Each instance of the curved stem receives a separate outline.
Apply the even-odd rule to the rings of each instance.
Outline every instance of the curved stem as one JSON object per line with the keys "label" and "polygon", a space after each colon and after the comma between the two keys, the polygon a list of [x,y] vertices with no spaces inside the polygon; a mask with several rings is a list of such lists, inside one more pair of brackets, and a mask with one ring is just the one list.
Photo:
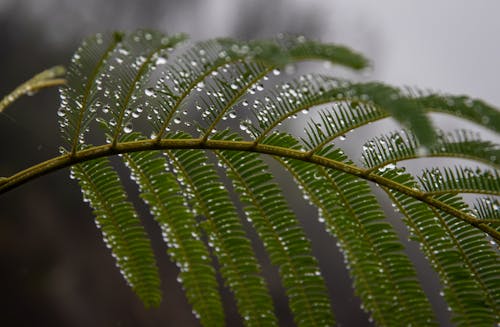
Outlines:
{"label": "curved stem", "polygon": [[66,80],[62,77],[65,73],[65,69],[61,66],[57,66],[46,70],[38,74],[29,80],[19,86],[6,96],[0,101],[0,112],[2,112],[11,104],[20,97],[26,94],[30,94],[38,91],[41,89],[56,86],[60,86],[65,84]]}
{"label": "curved stem", "polygon": [[500,232],[485,224],[483,220],[476,218],[438,200],[419,190],[408,187],[378,175],[374,174],[367,170],[353,165],[333,160],[317,155],[311,155],[305,152],[288,148],[263,144],[256,144],[250,141],[205,140],[199,139],[163,139],[159,142],[153,139],[118,143],[113,146],[109,144],[93,147],[78,151],[73,154],[66,154],[50,159],[5,178],[0,179],[0,195],[36,178],[57,170],[82,162],[102,157],[115,155],[121,153],[157,150],[176,149],[195,149],[247,151],[301,160],[341,171],[376,183],[407,195],[456,217],[482,230],[500,242]]}

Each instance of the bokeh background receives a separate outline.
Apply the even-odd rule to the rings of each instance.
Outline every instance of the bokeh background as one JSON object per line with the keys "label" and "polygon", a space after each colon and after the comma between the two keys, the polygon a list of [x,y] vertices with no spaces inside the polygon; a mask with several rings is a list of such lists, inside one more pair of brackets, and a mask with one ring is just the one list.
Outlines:
{"label": "bokeh background", "polygon": [[[219,36],[244,38],[271,37],[280,32],[296,33],[330,42],[342,43],[362,52],[373,60],[373,68],[365,74],[348,76],[359,80],[374,79],[398,85],[413,85],[456,94],[462,93],[481,98],[500,108],[500,19],[500,2],[494,0],[470,1],[461,0],[423,1],[275,0],[185,0],[181,1],[79,0],[0,0],[0,97],[36,73],[56,64],[66,64],[83,37],[93,33],[116,29],[131,30],[141,27],[154,28],[164,32],[186,32],[196,40]],[[41,178],[0,197],[0,326],[199,326],[176,280],[176,268],[167,258],[158,228],[147,219],[145,223],[153,239],[163,279],[164,301],[160,308],[146,310],[124,283],[95,226],[90,209],[82,202],[77,184],[68,179],[68,171],[64,170]],[[19,100],[0,116],[0,176],[6,176],[57,154],[59,141],[56,113],[58,102],[58,90],[52,89]],[[328,237],[316,220],[316,214],[292,189],[289,195],[308,233],[314,239],[313,248],[320,261],[333,301],[340,326],[370,326],[368,315],[361,310],[334,239]],[[450,326],[448,309],[440,297],[437,279],[414,243],[407,243],[407,249],[418,269],[418,273],[438,315],[440,326]],[[288,326],[293,322],[275,268],[262,256],[263,270],[272,290],[281,325]],[[242,325],[229,292],[225,291],[228,327]],[[384,204],[396,228],[404,230],[399,216]],[[436,121],[455,128],[457,121],[435,116]],[[347,144],[343,144],[355,159],[359,159],[359,151]],[[499,138],[491,133],[481,131],[486,138]],[[395,126],[376,125],[381,131]],[[145,208],[138,202],[139,211]]]}

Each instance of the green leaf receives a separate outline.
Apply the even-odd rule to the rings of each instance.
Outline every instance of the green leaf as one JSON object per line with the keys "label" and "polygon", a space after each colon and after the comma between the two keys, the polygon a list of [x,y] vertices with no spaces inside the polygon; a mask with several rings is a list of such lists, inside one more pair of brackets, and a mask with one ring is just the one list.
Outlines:
{"label": "green leaf", "polygon": [[[265,283],[260,275],[260,269],[252,249],[250,241],[246,235],[235,208],[229,197],[214,168],[208,161],[206,156],[201,150],[173,150],[166,152],[173,170],[177,172],[177,179],[184,185],[187,199],[197,214],[202,215],[203,219],[202,225],[207,234],[208,239],[221,266],[220,270],[223,277],[234,294],[240,315],[244,318],[245,324],[249,326],[262,325],[277,325],[277,320],[274,314],[274,308]],[[185,137],[184,133],[172,137],[180,138]]]}
{"label": "green leaf", "polygon": [[363,159],[366,166],[372,169],[380,169],[387,165],[405,160],[421,157],[452,157],[470,159],[482,162],[495,167],[500,166],[500,149],[497,144],[488,141],[484,141],[470,131],[461,130],[445,133],[437,129],[437,139],[435,144],[426,151],[422,151],[421,145],[413,134],[409,131],[403,130],[404,131],[388,133],[379,137],[374,138],[365,143],[363,147]]}
{"label": "green leaf", "polygon": [[[181,193],[181,189],[176,179],[167,169],[167,162],[165,158],[154,152],[137,152],[123,155],[123,159],[132,173],[132,178],[139,186],[143,200],[149,205],[151,213],[160,226],[164,239],[168,246],[168,252],[172,260],[176,263],[180,270],[179,279],[185,288],[187,297],[202,324],[206,326],[222,325],[224,321],[224,315],[214,270],[211,264],[210,255],[204,243],[194,215],[185,204],[185,200]],[[133,133],[124,138],[124,141],[142,139],[137,134]]]}
{"label": "green leaf", "polygon": [[[299,326],[330,326],[334,324],[330,303],[321,273],[316,260],[312,255],[310,244],[297,219],[288,207],[280,189],[272,181],[272,176],[268,173],[269,169],[259,158],[258,154],[232,151],[215,152],[221,164],[226,167],[229,176],[232,180],[236,191],[240,194],[240,198],[245,205],[244,209],[248,219],[256,229],[271,259],[272,263],[280,267],[280,274],[287,292],[291,309],[294,315],[295,321]],[[214,139],[223,139],[238,140],[237,136],[223,132],[214,136]]]}
{"label": "green leaf", "polygon": [[66,73],[67,85],[61,89],[61,104],[58,111],[59,123],[63,137],[69,146],[68,151],[74,152],[82,147],[82,143],[84,143],[84,135],[88,127],[96,113],[98,105],[97,92],[99,82],[97,78],[102,71],[104,66],[115,48],[116,48],[123,37],[122,33],[115,33],[113,34],[98,34],[85,40],[73,56],[71,63]]}
{"label": "green leaf", "polygon": [[[412,239],[420,243],[422,251],[438,274],[442,282],[443,294],[453,313],[452,320],[459,326],[492,326],[498,320],[491,302],[486,300],[490,296],[485,291],[475,276],[476,269],[470,264],[477,259],[472,259],[473,247],[468,251],[464,250],[462,243],[455,231],[465,230],[468,234],[474,229],[446,215],[442,215],[424,204],[396,191],[385,189],[405,217],[404,221],[408,226]],[[498,278],[495,282],[498,271],[498,264],[493,264],[491,260],[495,261],[495,255],[489,249],[485,256],[481,255],[481,266],[486,270],[492,285],[498,287]],[[404,185],[414,188],[418,187],[415,178],[401,170],[385,170],[381,175]],[[481,251],[485,249],[484,244],[475,249]],[[474,241],[466,245],[474,247]],[[474,239],[479,240],[474,232]],[[473,257],[479,258],[478,254]],[[498,306],[498,295],[496,305]]]}
{"label": "green leaf", "polygon": [[498,133],[500,132],[500,111],[492,106],[481,100],[475,99],[465,96],[442,95],[438,94],[430,94],[424,95],[419,92],[416,96],[421,105],[429,111],[445,113],[469,120]]}
{"label": "green leaf", "polygon": [[103,238],[116,259],[117,265],[126,281],[147,307],[159,305],[161,300],[160,280],[156,263],[149,239],[131,203],[127,201],[125,192],[116,173],[111,167],[106,157],[72,166],[72,176],[77,179],[82,190],[84,201],[89,203],[94,210],[97,226],[102,230]]}
{"label": "green leaf", "polygon": [[[371,195],[365,182],[347,174],[322,168],[297,160],[280,160],[286,169],[290,171],[309,199],[319,209],[320,221],[324,222],[328,231],[335,237],[347,261],[354,279],[354,285],[357,293],[362,298],[364,306],[381,325],[432,325],[434,320],[429,304],[417,281],[414,269],[402,251],[403,247],[390,225],[384,221],[385,218],[375,198]],[[274,134],[264,141],[268,144],[278,144],[298,148],[298,142],[286,135]],[[340,151],[328,147],[321,151],[322,155],[335,160],[346,161],[345,155]]]}
{"label": "green leaf", "polygon": [[437,168],[423,170],[421,178],[427,180],[425,184],[431,183],[434,184],[433,191],[429,194],[458,193],[475,193],[488,194],[500,196],[500,179],[497,171],[476,169],[475,171],[470,168],[455,167],[455,169],[445,168],[441,170]]}

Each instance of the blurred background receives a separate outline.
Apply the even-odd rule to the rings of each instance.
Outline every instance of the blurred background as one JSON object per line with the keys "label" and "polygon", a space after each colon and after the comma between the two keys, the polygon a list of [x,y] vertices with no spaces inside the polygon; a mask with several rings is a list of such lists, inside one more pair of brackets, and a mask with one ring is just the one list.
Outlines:
{"label": "blurred background", "polygon": [[[133,30],[140,27],[154,28],[166,33],[185,32],[196,40],[219,36],[229,36],[247,39],[272,37],[281,32],[295,33],[329,42],[342,43],[365,54],[373,63],[373,68],[365,74],[347,76],[361,80],[374,79],[397,85],[408,85],[481,98],[500,108],[500,45],[498,41],[500,2],[493,0],[474,1],[454,0],[431,1],[307,0],[298,1],[234,0],[135,1],[127,0],[102,1],[98,0],[0,0],[0,98],[38,72],[57,64],[66,64],[84,36],[108,30]],[[68,170],[63,170],[33,181],[0,197],[0,321],[1,326],[29,326],[33,325],[70,326],[199,326],[176,280],[177,269],[166,256],[159,229],[147,218],[145,224],[152,237],[163,280],[164,299],[160,308],[146,310],[123,281],[94,224],[91,211],[82,201],[78,186],[68,178]],[[56,112],[59,100],[57,90],[51,89],[19,100],[0,115],[0,176],[7,176],[29,166],[57,155],[59,141]],[[341,326],[370,326],[368,315],[361,310],[359,301],[353,292],[350,279],[334,240],[325,233],[316,218],[316,214],[299,195],[291,191],[292,203],[313,242],[313,248],[320,261],[332,297],[337,320]],[[417,266],[418,274],[443,326],[451,326],[446,305],[440,297],[437,279],[414,243],[407,243],[407,251]],[[281,325],[289,326],[293,321],[275,268],[262,256],[263,270],[272,290]],[[241,326],[230,292],[224,290],[228,326]],[[399,218],[388,205],[383,204],[396,228],[404,230]],[[343,144],[356,161],[361,154],[350,144]],[[454,126],[457,121],[435,116],[439,122]],[[376,125],[380,132],[394,125]],[[486,139],[498,137],[481,130]],[[145,208],[138,202],[139,211]]]}

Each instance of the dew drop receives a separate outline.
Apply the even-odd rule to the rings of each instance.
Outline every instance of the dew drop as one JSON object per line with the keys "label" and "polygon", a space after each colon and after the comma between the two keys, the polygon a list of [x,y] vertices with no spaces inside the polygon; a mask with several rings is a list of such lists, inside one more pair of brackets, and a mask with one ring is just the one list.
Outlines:
{"label": "dew drop", "polygon": [[173,118],[175,119],[173,120],[175,124],[180,124],[181,123],[181,119],[180,119],[176,117],[177,118]]}
{"label": "dew drop", "polygon": [[145,95],[149,97],[154,95],[154,89],[152,88],[147,88],[145,91]]}
{"label": "dew drop", "polygon": [[123,131],[128,134],[132,132],[133,128],[133,126],[131,122],[128,122],[124,127]]}
{"label": "dew drop", "polygon": [[167,63],[167,59],[165,57],[161,56],[160,56],[156,59],[155,63],[158,67],[158,65],[163,65]]}

